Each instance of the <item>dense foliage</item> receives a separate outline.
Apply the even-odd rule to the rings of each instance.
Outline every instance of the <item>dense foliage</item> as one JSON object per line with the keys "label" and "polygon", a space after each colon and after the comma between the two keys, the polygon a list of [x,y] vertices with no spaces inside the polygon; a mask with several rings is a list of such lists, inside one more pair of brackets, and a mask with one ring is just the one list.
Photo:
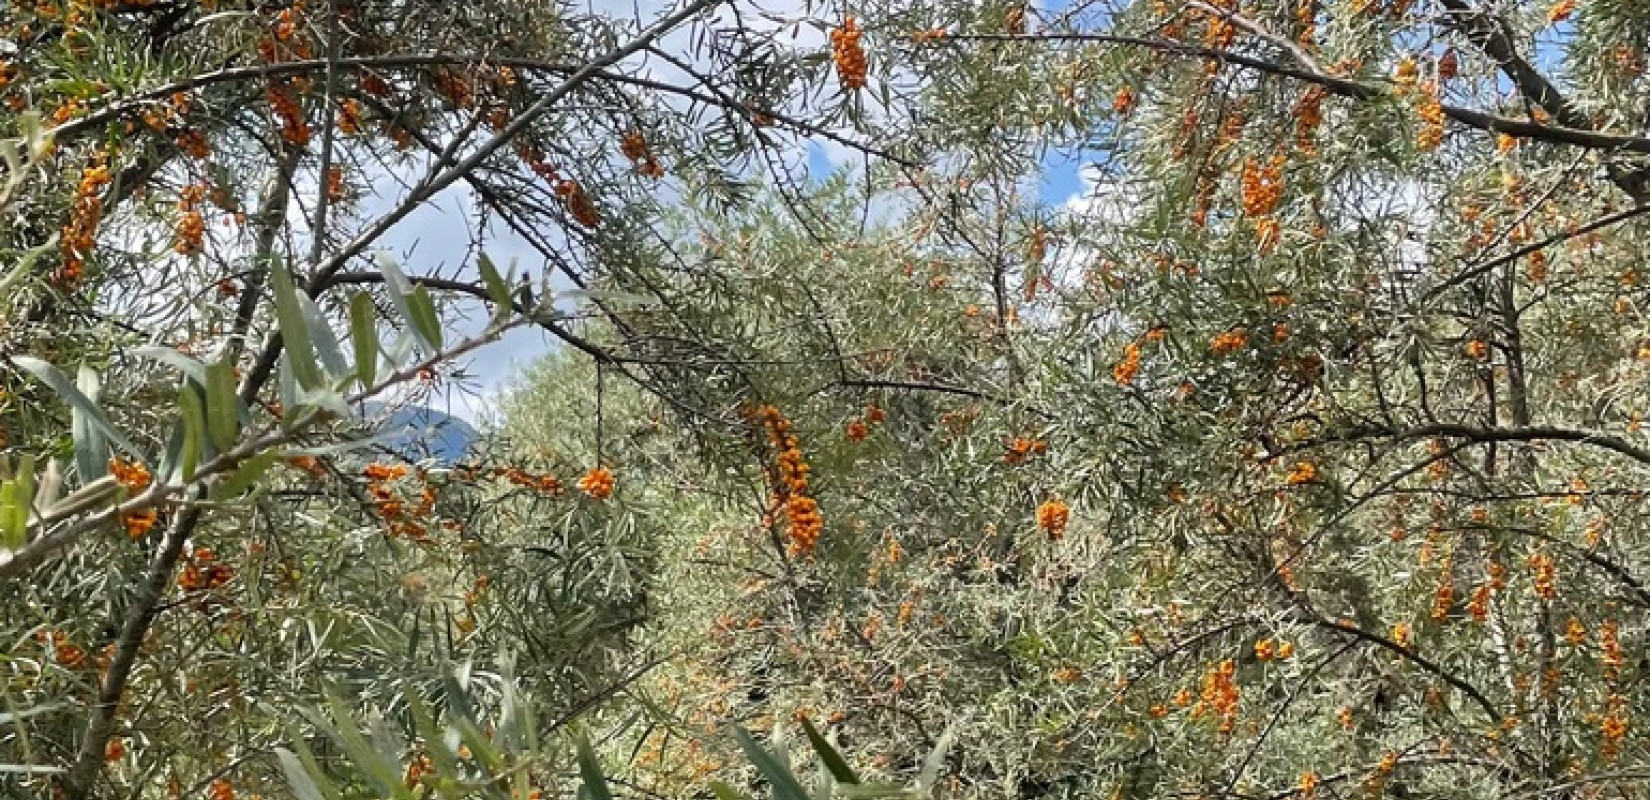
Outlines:
{"label": "dense foliage", "polygon": [[[1622,797],[1642,794],[1650,532],[1643,529],[1650,344],[1642,218],[1650,203],[1644,76],[1650,14],[1627,0],[1101,0],[1054,5],[947,0],[802,7],[710,0],[641,9],[492,0],[455,5],[388,0],[38,0],[0,10],[0,175],[0,431],[5,449],[0,497],[0,793],[20,796],[337,798],[893,794],[963,797]],[[385,441],[362,410],[436,400],[523,330],[542,331],[556,350],[503,392],[496,426],[459,462],[413,458]],[[431,201],[458,198],[456,221],[436,231],[408,224]],[[411,234],[454,245],[449,264],[405,256]]]}

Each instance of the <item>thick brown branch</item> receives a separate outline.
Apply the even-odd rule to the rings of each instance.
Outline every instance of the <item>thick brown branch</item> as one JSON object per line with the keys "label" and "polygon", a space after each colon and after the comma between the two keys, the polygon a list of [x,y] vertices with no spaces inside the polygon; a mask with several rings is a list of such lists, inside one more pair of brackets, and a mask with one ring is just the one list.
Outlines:
{"label": "thick brown branch", "polygon": [[[1584,143],[1596,126],[1567,100],[1555,85],[1519,54],[1505,24],[1485,11],[1476,11],[1464,0],[1442,0],[1446,22],[1493,61],[1524,98],[1550,115],[1567,131],[1568,143],[1590,146]],[[1612,163],[1607,168],[1611,181],[1636,201],[1643,203],[1649,195],[1643,171]],[[1633,147],[1622,146],[1616,149],[1642,153],[1646,151]],[[1497,127],[1498,131],[1521,136],[1527,134]]]}

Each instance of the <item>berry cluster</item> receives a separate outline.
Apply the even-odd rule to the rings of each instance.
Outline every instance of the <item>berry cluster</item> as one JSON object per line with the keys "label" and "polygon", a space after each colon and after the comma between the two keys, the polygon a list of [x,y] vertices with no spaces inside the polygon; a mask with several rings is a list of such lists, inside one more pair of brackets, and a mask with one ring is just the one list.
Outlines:
{"label": "berry cluster", "polygon": [[624,156],[634,163],[639,173],[656,179],[663,176],[664,170],[650,149],[643,134],[639,131],[632,131],[625,134],[621,141],[621,151]]}
{"label": "berry cluster", "polygon": [[202,252],[205,225],[203,215],[198,207],[205,196],[205,187],[199,184],[192,184],[181,190],[177,205],[180,215],[175,226],[173,250],[182,255],[194,255]]}
{"label": "berry cluster", "polygon": [[59,286],[71,286],[79,282],[84,275],[84,258],[95,249],[95,237],[103,215],[103,191],[112,181],[105,152],[96,152],[83,170],[81,179],[72,202],[69,221],[62,230],[61,245],[64,259],[54,278]]}
{"label": "berry cluster", "polygon": [[282,139],[293,146],[301,148],[307,146],[311,137],[311,130],[297,97],[305,85],[293,79],[284,84],[272,82],[266,92],[266,99],[280,124]]}
{"label": "berry cluster", "polygon": [[845,431],[845,435],[850,441],[857,442],[862,441],[869,436],[870,427],[885,421],[885,411],[874,404],[868,406],[862,418],[854,418],[848,422]]}
{"label": "berry cluster", "polygon": [[594,203],[578,182],[570,179],[564,179],[557,182],[554,189],[555,193],[564,203],[569,213],[577,223],[587,228],[595,228],[600,222],[600,215]]}
{"label": "berry cluster", "polygon": [[188,557],[179,573],[178,582],[179,588],[186,593],[194,593],[221,588],[233,579],[233,570],[218,560],[214,551],[205,547],[195,547]]}
{"label": "berry cluster", "polygon": [[1057,541],[1064,537],[1069,523],[1070,511],[1069,506],[1059,498],[1053,498],[1042,503],[1036,510],[1036,525],[1046,532],[1050,540]]}
{"label": "berry cluster", "polygon": [[605,500],[611,496],[616,482],[611,471],[604,467],[598,467],[591,468],[578,482],[578,488],[591,498],[598,500]]}
{"label": "berry cluster", "polygon": [[423,486],[417,504],[410,510],[393,484],[409,475],[411,470],[405,465],[395,464],[371,463],[362,472],[368,480],[368,493],[380,518],[387,524],[391,536],[402,537],[418,542],[426,542],[429,537],[428,528],[417,519],[429,517],[433,511],[436,498],[435,489],[427,484]]}
{"label": "berry cluster", "polygon": [[857,27],[854,17],[850,15],[845,17],[843,25],[829,33],[833,60],[835,64],[841,86],[849,91],[864,88],[867,82],[868,62],[860,41],[863,31]]}
{"label": "berry cluster", "polygon": [[793,556],[808,556],[814,552],[823,526],[823,519],[816,500],[808,496],[810,489],[809,474],[811,470],[801,451],[798,437],[794,433],[790,422],[773,405],[764,405],[754,410],[749,417],[765,429],[770,444],[776,452],[773,466],[768,472],[768,479],[774,493],[773,502],[785,519],[789,541],[788,552]]}
{"label": "berry cluster", "polygon": [[1283,169],[1286,159],[1280,153],[1263,162],[1253,158],[1246,158],[1242,166],[1240,178],[1241,204],[1245,215],[1257,218],[1267,216],[1277,209],[1280,203],[1284,186]]}

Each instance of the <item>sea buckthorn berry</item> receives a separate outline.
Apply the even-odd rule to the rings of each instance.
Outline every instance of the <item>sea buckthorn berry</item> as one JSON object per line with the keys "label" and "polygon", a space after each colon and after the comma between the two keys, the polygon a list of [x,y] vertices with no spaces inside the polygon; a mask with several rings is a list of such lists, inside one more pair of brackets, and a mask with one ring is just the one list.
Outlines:
{"label": "sea buckthorn berry", "polygon": [[858,28],[854,17],[850,15],[845,17],[842,26],[831,31],[830,38],[833,59],[841,86],[847,90],[857,90],[866,86],[867,80],[868,62],[860,41],[863,31]]}
{"label": "sea buckthorn berry", "polygon": [[578,482],[578,488],[587,495],[596,500],[604,500],[609,498],[613,492],[615,481],[611,471],[603,467],[595,467],[588,471]]}
{"label": "sea buckthorn berry", "polygon": [[1070,512],[1069,506],[1057,497],[1043,502],[1036,510],[1036,525],[1045,531],[1050,539],[1056,541],[1064,537],[1068,527]]}

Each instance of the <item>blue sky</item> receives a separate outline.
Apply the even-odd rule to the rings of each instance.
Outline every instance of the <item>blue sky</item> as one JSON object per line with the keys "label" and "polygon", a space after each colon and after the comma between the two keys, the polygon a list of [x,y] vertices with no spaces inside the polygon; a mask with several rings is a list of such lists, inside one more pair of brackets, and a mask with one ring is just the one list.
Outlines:
{"label": "blue sky", "polygon": [[[402,222],[384,239],[384,245],[404,261],[404,268],[411,274],[450,274],[468,271],[465,266],[472,255],[466,233],[471,212],[468,197],[461,191],[449,191]],[[458,365],[467,376],[465,386],[476,394],[456,390],[431,399],[432,405],[473,421],[480,421],[491,406],[497,392],[509,385],[525,368],[558,345],[549,335],[536,329],[517,332]],[[1039,181],[1039,197],[1047,206],[1060,206],[1085,192],[1089,187],[1083,176],[1084,155],[1054,152],[1045,162]],[[846,164],[856,170],[863,164],[858,153],[849,154],[839,146],[812,141],[805,144],[810,179],[821,180]],[[500,265],[514,258],[536,275],[541,265],[533,250],[506,230],[498,230],[485,250]],[[477,314],[477,321],[459,326],[465,331],[476,330],[486,316]],[[662,6],[663,2],[649,0],[644,11]],[[794,13],[802,14],[799,3]]]}

